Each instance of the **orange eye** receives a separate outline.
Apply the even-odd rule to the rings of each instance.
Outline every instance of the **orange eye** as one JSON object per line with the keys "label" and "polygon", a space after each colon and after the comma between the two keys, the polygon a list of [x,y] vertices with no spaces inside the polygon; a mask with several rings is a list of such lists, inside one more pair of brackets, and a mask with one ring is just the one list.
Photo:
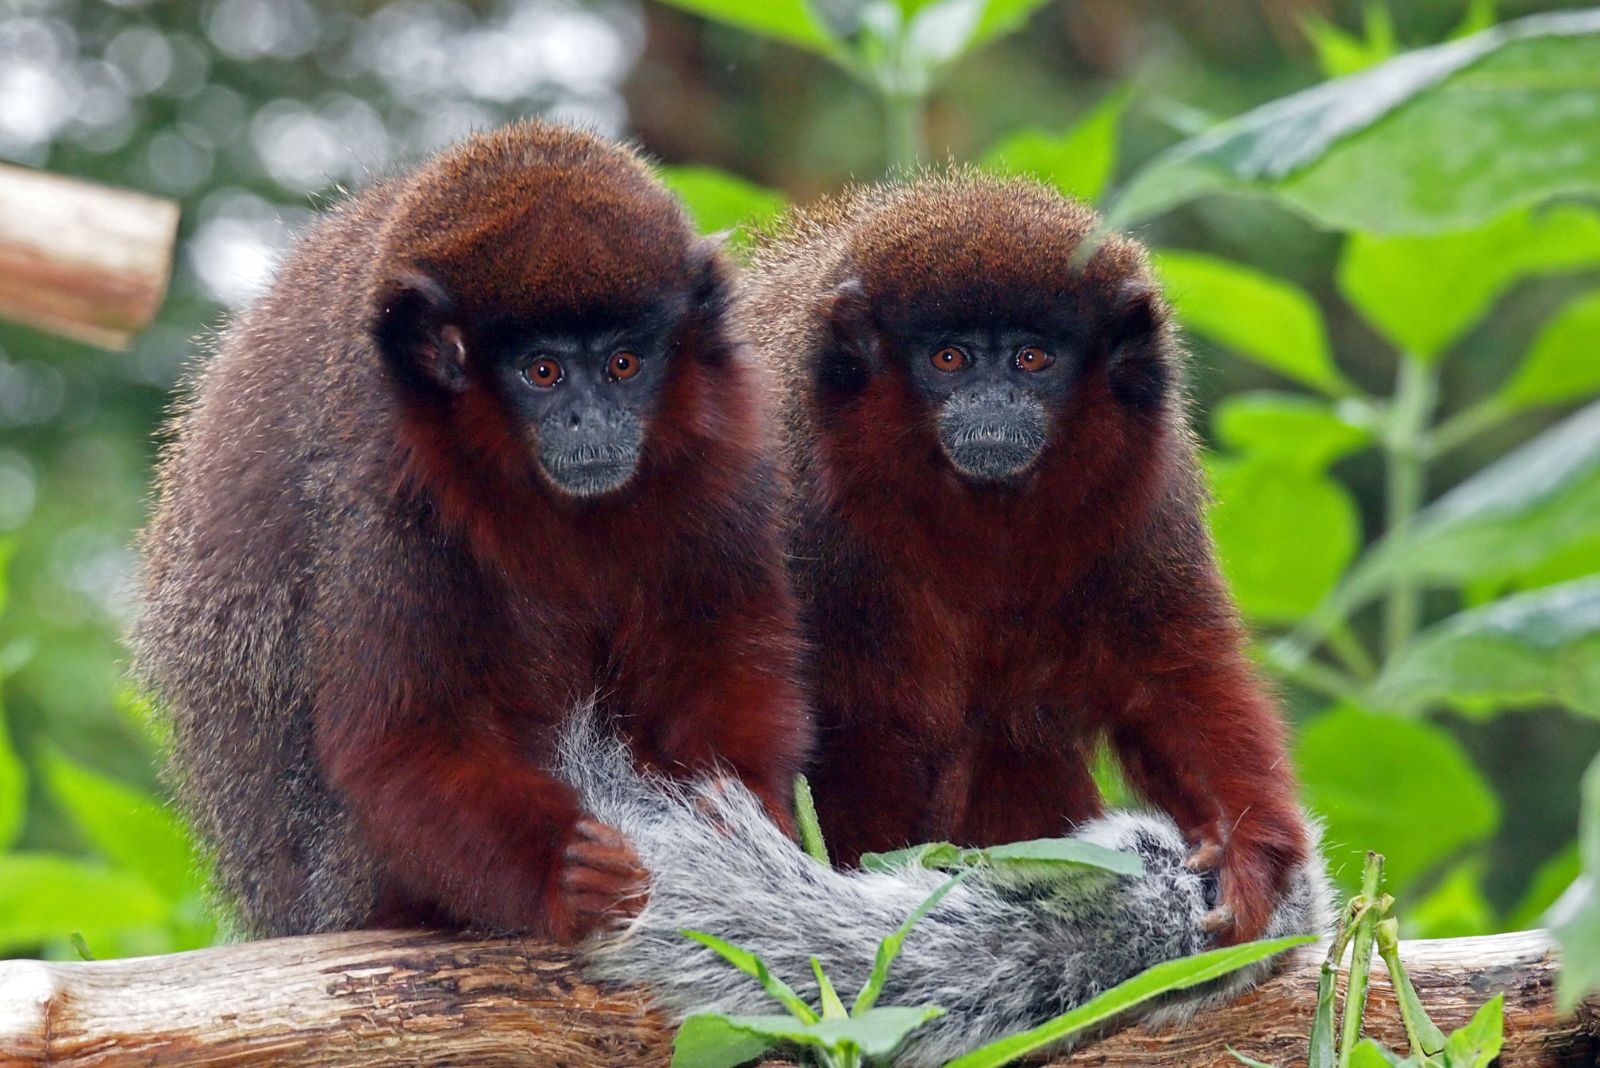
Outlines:
{"label": "orange eye", "polygon": [[624,350],[617,352],[611,357],[608,368],[608,375],[614,380],[622,380],[630,378],[638,373],[642,364],[640,357],[629,351]]}
{"label": "orange eye", "polygon": [[947,372],[954,372],[962,370],[971,365],[971,357],[963,350],[954,346],[948,346],[938,350],[933,354],[931,362],[935,368]]}
{"label": "orange eye", "polygon": [[1032,372],[1041,371],[1054,364],[1054,356],[1037,346],[1027,346],[1018,351],[1016,358],[1016,366],[1022,370]]}
{"label": "orange eye", "polygon": [[546,357],[534,361],[524,372],[524,376],[530,384],[538,388],[551,388],[558,384],[563,378],[563,371],[561,365],[556,360]]}

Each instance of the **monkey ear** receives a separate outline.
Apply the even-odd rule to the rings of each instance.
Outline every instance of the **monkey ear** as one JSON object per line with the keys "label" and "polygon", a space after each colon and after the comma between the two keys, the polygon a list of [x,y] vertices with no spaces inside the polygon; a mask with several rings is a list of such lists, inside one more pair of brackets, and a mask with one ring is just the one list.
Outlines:
{"label": "monkey ear", "polygon": [[1114,296],[1102,332],[1109,357],[1110,384],[1114,397],[1131,407],[1148,408],[1160,406],[1168,397],[1172,384],[1172,364],[1160,340],[1167,313],[1158,293],[1148,282],[1136,279],[1123,282]]}
{"label": "monkey ear", "polygon": [[410,387],[446,394],[462,393],[468,383],[466,372],[467,351],[464,336],[456,322],[457,314],[448,293],[436,279],[419,272],[405,272],[388,281],[378,292],[371,332],[387,366],[400,382]]}
{"label": "monkey ear", "polygon": [[880,365],[880,337],[865,288],[859,278],[852,277],[834,287],[825,299],[824,312],[829,335],[825,342],[818,371],[818,383],[823,392],[836,399],[848,398],[863,389]]}

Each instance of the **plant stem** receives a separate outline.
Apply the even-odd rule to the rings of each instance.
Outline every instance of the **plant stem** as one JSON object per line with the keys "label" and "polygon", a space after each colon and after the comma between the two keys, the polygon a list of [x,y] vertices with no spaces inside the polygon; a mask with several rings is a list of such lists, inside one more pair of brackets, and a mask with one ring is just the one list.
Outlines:
{"label": "plant stem", "polygon": [[1302,658],[1285,655],[1275,646],[1268,646],[1265,651],[1265,662],[1280,675],[1335,701],[1355,701],[1362,690],[1360,684],[1328,664],[1309,658]]}
{"label": "plant stem", "polygon": [[1502,423],[1515,412],[1492,396],[1475,404],[1444,421],[1428,435],[1425,452],[1429,458],[1436,457],[1459,446]]}
{"label": "plant stem", "polygon": [[1369,851],[1364,871],[1361,895],[1366,907],[1356,926],[1344,1009],[1339,1056],[1339,1068],[1347,1068],[1354,1048],[1360,1037],[1373,949],[1379,917],[1379,891],[1384,857]]}
{"label": "plant stem", "polygon": [[1409,525],[1422,505],[1425,488],[1424,438],[1436,398],[1437,378],[1432,366],[1409,356],[1401,359],[1385,445],[1387,457],[1387,537],[1398,543],[1401,565],[1385,604],[1385,652],[1390,658],[1406,648],[1420,623],[1421,600],[1418,586],[1410,575],[1405,542],[1409,537]]}
{"label": "plant stem", "polygon": [[884,91],[882,98],[885,110],[888,157],[891,170],[903,172],[912,171],[922,163],[926,154],[924,97],[907,91],[890,89]]}
{"label": "plant stem", "polygon": [[1328,646],[1350,672],[1362,681],[1371,681],[1377,673],[1376,665],[1367,649],[1345,621],[1328,631],[1327,640]]}

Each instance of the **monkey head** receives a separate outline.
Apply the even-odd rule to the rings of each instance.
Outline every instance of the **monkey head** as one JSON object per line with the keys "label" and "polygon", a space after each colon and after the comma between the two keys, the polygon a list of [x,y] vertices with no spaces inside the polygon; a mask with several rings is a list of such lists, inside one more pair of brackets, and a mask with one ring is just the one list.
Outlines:
{"label": "monkey head", "polygon": [[1038,470],[1048,450],[1071,439],[1075,426],[1108,400],[1120,410],[1162,407],[1170,387],[1162,306],[1137,245],[1102,232],[1091,211],[1031,182],[957,177],[890,191],[859,212],[838,273],[845,276],[824,298],[825,337],[816,366],[816,390],[822,404],[844,413],[853,405],[899,407],[888,423],[908,422],[934,444],[929,457],[972,487],[1017,485]]}
{"label": "monkey head", "polygon": [[503,467],[509,452],[520,452],[528,474],[560,497],[584,499],[621,491],[639,469],[678,361],[720,359],[723,346],[717,328],[723,302],[723,269],[716,245],[696,239],[680,206],[631,152],[580,132],[533,123],[471,142],[418,177],[426,192],[395,213],[376,290],[372,332],[379,351],[410,406],[449,423],[464,458],[487,458]]}

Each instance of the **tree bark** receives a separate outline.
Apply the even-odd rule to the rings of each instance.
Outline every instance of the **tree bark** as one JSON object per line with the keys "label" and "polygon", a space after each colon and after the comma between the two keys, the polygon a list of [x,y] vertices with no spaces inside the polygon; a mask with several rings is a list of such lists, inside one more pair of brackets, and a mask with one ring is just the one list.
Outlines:
{"label": "tree bark", "polygon": [[[509,939],[470,940],[434,932],[346,932],[240,944],[168,956],[86,963],[0,962],[0,1066],[249,1065],[375,1066],[450,1063],[481,1065],[559,1065],[581,1068],[666,1065],[673,1031],[637,991],[598,987],[583,979],[576,954],[535,941]],[[1554,953],[1544,931],[1402,944],[1402,953],[1423,1002],[1448,1033],[1497,991],[1506,993],[1506,1046],[1499,1063],[1505,1068],[1593,1065],[1599,1048],[1600,1002],[1590,1001],[1573,1018],[1558,1018],[1553,1005]],[[1279,976],[1239,1000],[1165,1032],[1129,1027],[1050,1063],[1064,1066],[1110,1065],[1176,1068],[1234,1064],[1225,1047],[1285,1066],[1304,1063],[1321,950],[1308,946],[1289,955]],[[1400,1050],[1406,1043],[1382,964],[1375,966],[1367,1032]]]}
{"label": "tree bark", "polygon": [[0,165],[0,316],[107,348],[124,348],[153,318],[165,297],[180,210],[175,202],[127,190],[116,189],[9,165]]}

